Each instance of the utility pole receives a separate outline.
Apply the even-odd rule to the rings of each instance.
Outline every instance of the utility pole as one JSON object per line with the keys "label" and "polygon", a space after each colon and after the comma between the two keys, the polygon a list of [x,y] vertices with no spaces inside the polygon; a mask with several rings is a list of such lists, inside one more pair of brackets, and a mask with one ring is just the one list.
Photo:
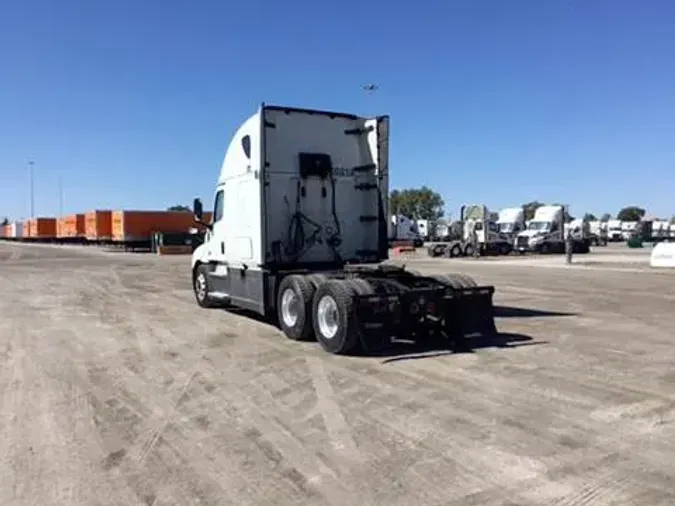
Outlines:
{"label": "utility pole", "polygon": [[30,214],[31,218],[34,218],[34,163],[32,160],[28,162],[29,173],[30,185]]}

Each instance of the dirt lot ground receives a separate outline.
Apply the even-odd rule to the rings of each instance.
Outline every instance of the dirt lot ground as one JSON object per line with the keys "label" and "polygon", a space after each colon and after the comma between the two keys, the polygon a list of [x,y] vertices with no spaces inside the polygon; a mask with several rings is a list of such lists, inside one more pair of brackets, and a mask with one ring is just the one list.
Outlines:
{"label": "dirt lot ground", "polygon": [[675,504],[675,332],[675,274],[648,271],[647,252],[629,253],[610,248],[576,259],[584,264],[566,267],[562,258],[491,260],[407,260],[414,268],[429,272],[463,271],[495,286],[501,336],[491,342],[473,341],[469,351],[456,353],[396,347],[388,356],[347,358],[328,355],[315,343],[292,343],[266,323],[224,311],[198,309],[189,288],[188,258],[106,253],[97,250],[0,244],[0,504],[8,505],[321,505],[666,505]]}

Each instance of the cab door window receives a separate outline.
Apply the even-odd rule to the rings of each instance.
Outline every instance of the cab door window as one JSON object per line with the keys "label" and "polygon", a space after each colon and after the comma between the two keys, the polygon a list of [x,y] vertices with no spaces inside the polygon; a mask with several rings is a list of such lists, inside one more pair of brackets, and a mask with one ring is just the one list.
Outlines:
{"label": "cab door window", "polygon": [[224,191],[225,190],[221,189],[216,192],[214,207],[213,215],[213,219],[212,223],[215,223],[222,219],[223,214],[224,198]]}

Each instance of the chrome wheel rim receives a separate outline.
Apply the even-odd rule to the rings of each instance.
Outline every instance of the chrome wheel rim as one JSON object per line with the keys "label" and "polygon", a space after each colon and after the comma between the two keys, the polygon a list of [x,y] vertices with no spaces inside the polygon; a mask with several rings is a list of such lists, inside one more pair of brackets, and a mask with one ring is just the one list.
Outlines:
{"label": "chrome wheel rim", "polygon": [[292,328],[297,322],[298,318],[298,309],[297,304],[298,298],[293,289],[287,288],[282,295],[281,307],[282,319],[285,325]]}
{"label": "chrome wheel rim", "polygon": [[317,321],[321,335],[327,339],[333,339],[338,331],[339,326],[338,321],[338,310],[336,301],[331,295],[324,295],[319,301],[317,311]]}
{"label": "chrome wheel rim", "polygon": [[195,280],[195,291],[199,300],[205,300],[207,291],[206,286],[206,281],[204,273],[199,273]]}

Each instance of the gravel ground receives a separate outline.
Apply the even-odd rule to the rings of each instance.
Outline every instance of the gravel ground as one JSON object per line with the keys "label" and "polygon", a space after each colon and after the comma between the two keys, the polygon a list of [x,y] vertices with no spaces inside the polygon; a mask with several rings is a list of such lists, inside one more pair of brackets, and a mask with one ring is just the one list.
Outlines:
{"label": "gravel ground", "polygon": [[675,380],[674,363],[675,274],[648,270],[648,252],[599,248],[567,268],[562,257],[496,260],[405,258],[411,267],[426,272],[464,272],[496,286],[497,324],[502,334],[490,341],[471,340],[463,353],[395,346],[386,357],[336,357],[323,352],[316,343],[293,343],[267,323],[242,314],[197,308],[189,287],[189,258],[107,253],[91,248],[0,244],[0,505],[367,505],[675,505]]}

